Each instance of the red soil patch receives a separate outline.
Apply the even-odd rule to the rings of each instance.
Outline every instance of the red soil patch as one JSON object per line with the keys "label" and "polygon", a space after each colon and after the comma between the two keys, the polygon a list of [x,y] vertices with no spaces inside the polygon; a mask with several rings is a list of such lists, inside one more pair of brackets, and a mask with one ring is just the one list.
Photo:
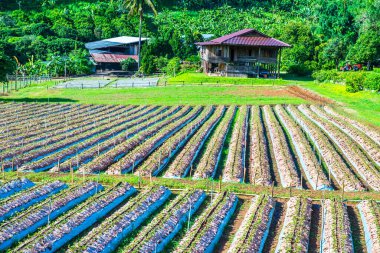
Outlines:
{"label": "red soil patch", "polygon": [[284,87],[278,88],[280,87],[274,87],[276,88],[270,87],[240,87],[235,89],[226,91],[225,94],[237,96],[250,97],[262,96],[275,97],[297,97],[290,92],[289,93],[288,88]]}
{"label": "red soil patch", "polygon": [[311,91],[305,89],[298,86],[281,86],[283,87],[276,86],[272,86],[264,87],[266,86],[247,87],[241,86],[243,87],[236,87],[236,89],[226,90],[223,94],[229,95],[245,97],[293,97],[300,98],[313,103],[320,104],[329,104],[334,102]]}
{"label": "red soil patch", "polygon": [[305,89],[298,86],[289,86],[291,87],[287,87],[288,92],[292,94],[292,95],[303,99],[309,101],[319,104],[328,104],[333,103],[333,101],[324,97],[321,96],[315,93]]}

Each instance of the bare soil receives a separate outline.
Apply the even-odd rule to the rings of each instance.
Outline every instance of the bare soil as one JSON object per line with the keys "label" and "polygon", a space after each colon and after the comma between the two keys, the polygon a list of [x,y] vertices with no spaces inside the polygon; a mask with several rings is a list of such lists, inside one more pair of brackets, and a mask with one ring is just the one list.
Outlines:
{"label": "bare soil", "polygon": [[367,252],[366,248],[364,232],[362,221],[361,222],[359,211],[355,205],[347,205],[347,210],[350,222],[352,237],[354,245],[354,251],[357,252],[361,252],[365,253]]}
{"label": "bare soil", "polygon": [[298,97],[311,102],[319,104],[330,104],[335,102],[331,100],[321,96],[315,93],[305,89],[298,86],[289,86],[288,88],[287,86],[287,91],[294,96]]}
{"label": "bare soil", "polygon": [[[305,89],[299,86],[268,86],[246,87],[242,86],[235,89],[227,90],[223,92],[225,95],[229,95],[245,97],[295,97],[303,99],[312,103],[321,104],[328,104],[335,103],[331,100],[317,94],[311,91]],[[219,93],[214,95],[220,95]]]}
{"label": "bare soil", "polygon": [[215,252],[227,252],[237,231],[241,225],[248,210],[251,202],[249,200],[245,199],[239,198],[239,203],[238,208],[235,212],[225,230],[217,246],[214,251]]}
{"label": "bare soil", "polygon": [[270,87],[261,86],[259,87],[240,87],[232,90],[226,90],[225,94],[237,96],[255,97],[258,96],[279,97],[298,97],[288,91],[288,87]]}
{"label": "bare soil", "polygon": [[286,200],[282,199],[277,199],[276,202],[274,214],[272,220],[269,231],[268,237],[265,243],[263,251],[265,253],[274,252],[276,247],[278,243],[279,236],[283,225],[286,211]]}
{"label": "bare soil", "polygon": [[322,208],[319,202],[317,203],[313,203],[312,207],[311,226],[309,238],[309,248],[308,252],[313,253],[317,253],[319,252],[321,235],[322,223]]}

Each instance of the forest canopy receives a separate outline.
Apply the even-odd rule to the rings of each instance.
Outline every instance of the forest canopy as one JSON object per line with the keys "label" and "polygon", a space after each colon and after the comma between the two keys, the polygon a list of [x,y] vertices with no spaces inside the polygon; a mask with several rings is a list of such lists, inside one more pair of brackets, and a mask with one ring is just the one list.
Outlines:
{"label": "forest canopy", "polygon": [[[339,68],[347,61],[371,66],[380,59],[380,0],[366,0],[362,1],[342,0],[288,0],[282,1],[270,0],[266,1],[230,0],[154,0],[158,13],[156,17],[147,9],[145,13],[142,34],[153,39],[143,48],[142,67],[146,73],[153,72],[160,68],[157,65],[163,57],[170,59],[174,58],[184,60],[193,59],[197,52],[194,42],[202,40],[202,34],[224,35],[245,28],[254,28],[269,35],[291,44],[292,48],[284,50],[282,69],[299,74],[307,74],[315,70]],[[8,0],[0,2],[0,62],[8,65],[0,70],[9,72],[18,66],[28,63],[44,66],[43,62],[50,61],[62,56],[82,62],[76,58],[86,57],[83,43],[118,36],[138,36],[138,16],[129,16],[123,1],[115,0],[86,1],[82,0]],[[91,68],[87,66],[80,71],[87,71]]]}

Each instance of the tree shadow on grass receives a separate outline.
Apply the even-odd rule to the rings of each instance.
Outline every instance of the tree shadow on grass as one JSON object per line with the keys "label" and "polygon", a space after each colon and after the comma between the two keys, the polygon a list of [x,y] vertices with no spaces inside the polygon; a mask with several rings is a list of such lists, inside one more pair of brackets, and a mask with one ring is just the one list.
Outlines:
{"label": "tree shadow on grass", "polygon": [[54,103],[75,103],[79,101],[77,100],[76,100],[65,98],[24,98],[8,98],[5,96],[1,96],[0,94],[0,102],[23,102],[30,103],[34,102],[39,103],[45,103],[49,102]]}
{"label": "tree shadow on grass", "polygon": [[292,74],[281,74],[281,78],[284,80],[291,81],[314,81],[314,79],[310,76],[299,76]]}

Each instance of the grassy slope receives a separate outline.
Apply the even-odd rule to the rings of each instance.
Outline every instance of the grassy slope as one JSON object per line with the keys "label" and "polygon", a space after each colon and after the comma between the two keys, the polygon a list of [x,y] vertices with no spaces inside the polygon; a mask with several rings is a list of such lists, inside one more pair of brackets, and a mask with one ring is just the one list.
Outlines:
{"label": "grassy slope", "polygon": [[337,110],[348,115],[353,116],[354,119],[359,120],[364,122],[368,122],[375,126],[380,127],[380,94],[375,93],[373,92],[365,91],[354,93],[350,93],[345,91],[345,86],[336,84],[305,84],[304,87],[309,89],[333,100],[339,103],[335,106]]}
{"label": "grassy slope", "polygon": [[[295,97],[285,96],[263,95],[263,92],[267,90],[276,91],[280,91],[282,87],[276,86],[271,87],[253,86],[240,86],[230,87],[224,86],[220,87],[204,86],[186,86],[181,87],[173,86],[141,88],[137,88],[117,89],[113,88],[91,89],[46,89],[46,84],[36,84],[13,93],[7,96],[0,97],[0,101],[4,100],[11,101],[31,101],[70,102],[105,104],[152,104],[169,105],[186,104],[195,105],[218,104],[236,104],[240,105],[247,104],[276,104],[280,103],[295,104],[306,103],[306,101]],[[50,87],[53,84],[49,83]]]}

